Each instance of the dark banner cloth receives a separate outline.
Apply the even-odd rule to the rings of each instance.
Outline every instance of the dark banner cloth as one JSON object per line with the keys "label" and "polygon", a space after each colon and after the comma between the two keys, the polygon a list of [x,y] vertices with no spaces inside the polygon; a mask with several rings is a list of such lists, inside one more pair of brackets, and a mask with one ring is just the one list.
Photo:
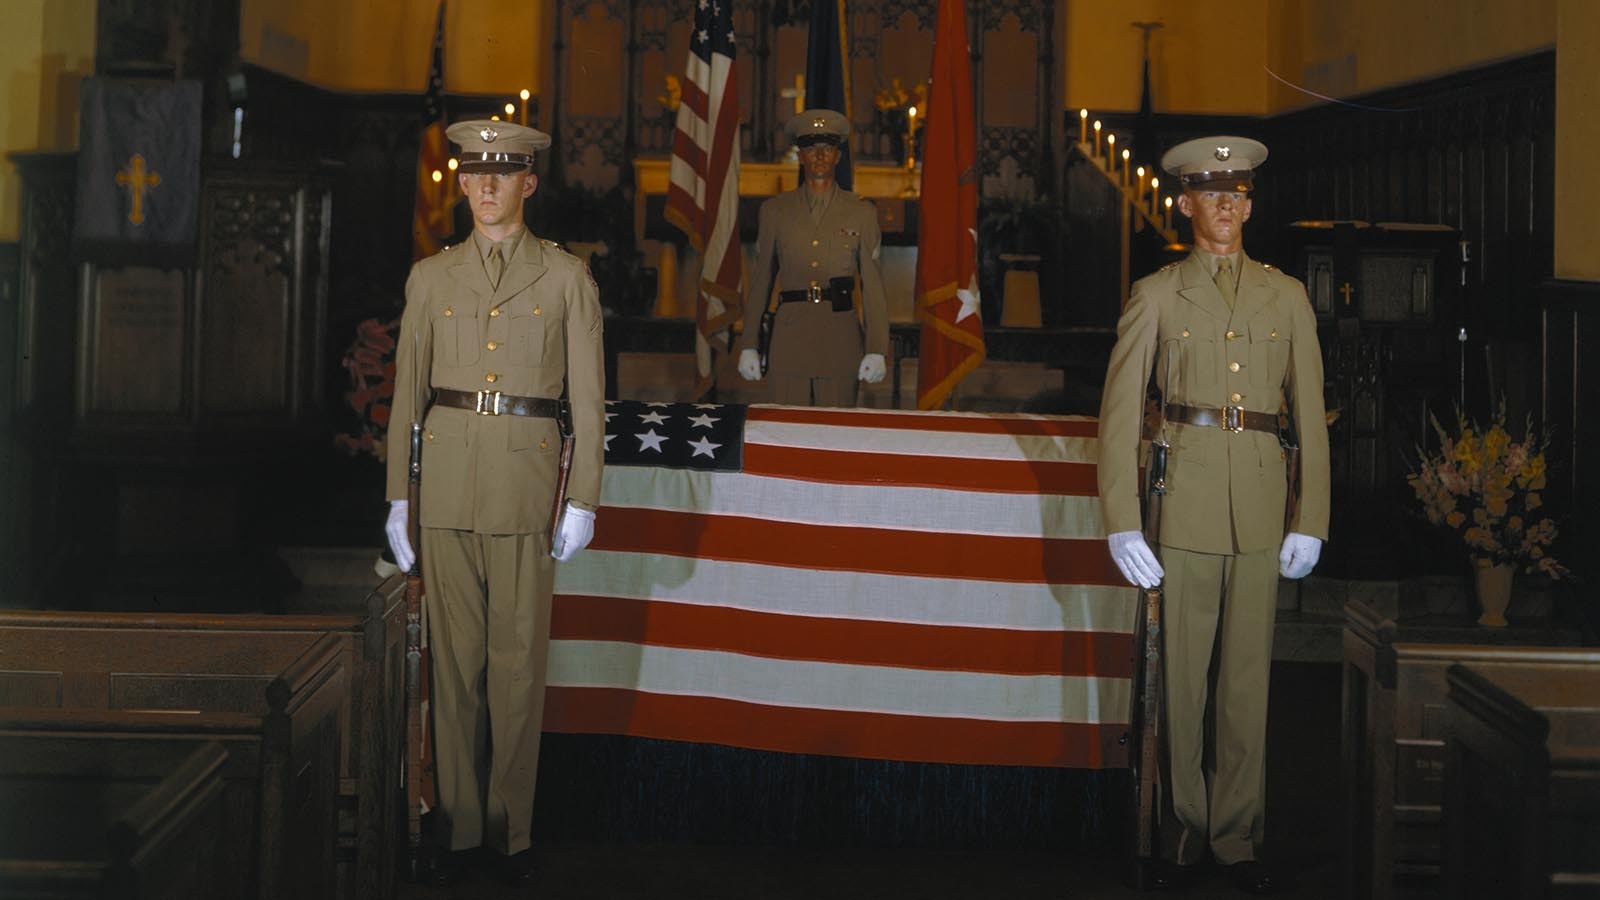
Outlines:
{"label": "dark banner cloth", "polygon": [[[848,50],[844,28],[845,14],[843,0],[816,0],[812,4],[805,79],[805,102],[809,109],[834,109],[850,120]],[[841,158],[836,170],[837,185],[845,190],[853,189],[853,161],[848,142],[842,149]]]}
{"label": "dark banner cloth", "polygon": [[147,82],[91,76],[83,82],[80,107],[81,122],[74,239],[78,250],[85,258],[103,262],[128,261],[131,257],[145,263],[178,264],[192,261],[199,214],[202,87],[198,81]]}

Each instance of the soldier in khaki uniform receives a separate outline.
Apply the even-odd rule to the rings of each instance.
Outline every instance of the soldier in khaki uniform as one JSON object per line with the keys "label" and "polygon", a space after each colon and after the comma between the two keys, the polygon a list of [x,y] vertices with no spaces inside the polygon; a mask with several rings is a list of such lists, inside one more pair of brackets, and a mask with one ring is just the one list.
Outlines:
{"label": "soldier in khaki uniform", "polygon": [[[532,155],[550,144],[548,135],[513,123],[481,120],[456,123],[446,133],[461,148],[458,180],[473,214],[474,232],[468,240],[415,264],[408,280],[399,343],[388,457],[389,542],[402,569],[414,561],[405,530],[408,433],[415,414],[425,416],[420,502],[421,550],[430,634],[435,756],[445,854],[435,863],[435,881],[450,882],[462,876],[467,850],[484,844],[501,855],[495,867],[511,883],[531,880],[530,831],[542,720],[554,566],[585,547],[592,535],[603,461],[603,397],[602,312],[595,283],[581,261],[525,231],[522,204],[537,188]],[[555,411],[565,383],[576,443],[565,507],[551,537],[561,438]]]}
{"label": "soldier in khaki uniform", "polygon": [[[874,204],[837,186],[835,171],[850,123],[835,110],[819,109],[796,114],[785,129],[799,150],[804,182],[794,190],[765,201],[760,208],[755,263],[751,274],[737,371],[751,382],[762,377],[761,361],[756,346],[761,318],[769,306],[775,281],[778,289],[767,375],[773,402],[790,405],[851,406],[856,402],[857,380],[875,384],[885,377],[888,340],[887,309],[878,260],[881,238]],[[858,318],[852,298],[858,275],[863,314]]]}
{"label": "soldier in khaki uniform", "polygon": [[[1099,426],[1099,490],[1111,554],[1127,579],[1146,588],[1164,584],[1164,719],[1170,768],[1166,781],[1171,819],[1162,823],[1163,864],[1154,875],[1157,886],[1184,886],[1208,851],[1243,891],[1268,894],[1278,886],[1274,875],[1257,857],[1263,839],[1265,725],[1278,577],[1299,578],[1311,572],[1326,538],[1329,512],[1328,441],[1322,391],[1323,370],[1314,314],[1301,283],[1242,254],[1242,227],[1250,214],[1253,171],[1268,155],[1263,144],[1239,137],[1214,137],[1185,142],[1164,155],[1161,166],[1184,186],[1178,209],[1192,220],[1196,247],[1188,258],[1137,281],[1120,321],[1105,383]],[[1157,559],[1141,535],[1139,444],[1151,368],[1162,390],[1171,445]],[[1301,447],[1300,497],[1295,515],[1286,528],[1286,459],[1278,437],[1279,411],[1286,413]],[[1205,746],[1208,669],[1216,652],[1214,745]]]}

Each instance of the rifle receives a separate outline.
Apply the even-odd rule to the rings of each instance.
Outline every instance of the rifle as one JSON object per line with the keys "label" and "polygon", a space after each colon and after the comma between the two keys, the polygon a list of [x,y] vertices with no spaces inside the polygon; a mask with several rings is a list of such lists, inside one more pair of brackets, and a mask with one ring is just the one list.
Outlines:
{"label": "rifle", "polygon": [[[1157,844],[1162,784],[1161,774],[1162,656],[1162,620],[1163,588],[1159,586],[1142,590],[1141,613],[1135,621],[1134,699],[1132,721],[1135,741],[1131,758],[1134,780],[1134,827],[1132,879],[1136,888],[1147,890],[1152,861],[1158,856]],[[1152,444],[1146,470],[1146,486],[1143,522],[1146,542],[1153,548],[1159,544],[1162,507],[1166,489],[1167,456],[1170,449],[1165,411],[1170,393],[1172,367],[1171,352],[1177,345],[1169,341],[1165,384],[1161,400],[1161,426]]]}
{"label": "rifle", "polygon": [[[412,566],[405,576],[406,627],[405,674],[407,717],[405,779],[407,822],[407,872],[413,882],[421,881],[424,865],[421,841],[421,776],[423,743],[422,700],[422,605],[424,590],[421,565],[420,528],[420,489],[422,442],[422,403],[413,383],[413,395],[416,399],[409,436],[407,536],[415,555]],[[416,368],[422,364],[415,351],[416,336],[413,332],[413,377],[417,380]]]}

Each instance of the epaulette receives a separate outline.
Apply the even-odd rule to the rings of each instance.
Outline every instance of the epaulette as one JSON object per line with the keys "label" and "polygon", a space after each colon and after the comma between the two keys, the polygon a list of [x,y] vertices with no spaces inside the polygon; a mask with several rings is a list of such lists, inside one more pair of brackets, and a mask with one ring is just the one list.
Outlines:
{"label": "epaulette", "polygon": [[540,238],[538,240],[540,244],[547,248],[571,255],[560,243],[548,239]]}

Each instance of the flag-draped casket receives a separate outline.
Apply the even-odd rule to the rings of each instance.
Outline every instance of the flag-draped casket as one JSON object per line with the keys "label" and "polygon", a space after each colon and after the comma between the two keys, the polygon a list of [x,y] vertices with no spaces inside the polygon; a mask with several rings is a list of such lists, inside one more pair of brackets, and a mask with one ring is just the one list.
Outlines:
{"label": "flag-draped casket", "polygon": [[558,568],[545,728],[557,732],[619,734],[776,751],[929,762],[1096,768],[1125,766],[1135,592],[1125,586],[1105,552],[1095,493],[1095,421],[1084,418],[614,402],[607,409],[607,465],[595,539],[587,551]]}

